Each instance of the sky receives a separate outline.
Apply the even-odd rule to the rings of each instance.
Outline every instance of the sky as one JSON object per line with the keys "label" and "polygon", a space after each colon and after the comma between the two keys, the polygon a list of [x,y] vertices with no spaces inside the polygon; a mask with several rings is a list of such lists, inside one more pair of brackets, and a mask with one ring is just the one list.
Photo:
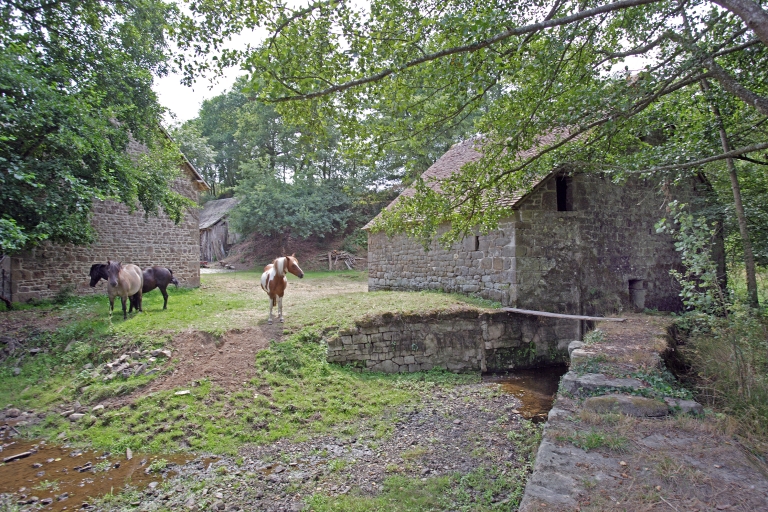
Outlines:
{"label": "sky", "polygon": [[169,114],[165,116],[164,122],[166,126],[182,123],[197,116],[203,100],[211,98],[227,91],[235,81],[238,76],[245,73],[237,68],[230,68],[225,75],[217,78],[213,83],[205,78],[199,79],[193,88],[180,84],[182,74],[170,74],[162,78],[155,78],[153,89],[158,95],[160,104],[170,110]]}

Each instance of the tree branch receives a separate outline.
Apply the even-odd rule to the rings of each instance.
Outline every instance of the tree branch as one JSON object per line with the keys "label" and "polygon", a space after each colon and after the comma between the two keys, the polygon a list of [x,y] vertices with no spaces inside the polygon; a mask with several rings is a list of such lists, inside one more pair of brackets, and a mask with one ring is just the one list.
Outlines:
{"label": "tree branch", "polygon": [[768,115],[768,99],[755,93],[743,86],[724,69],[716,63],[713,57],[708,56],[703,59],[705,64],[710,70],[712,77],[716,79],[726,91],[727,91],[753,107],[759,112],[764,115]]}
{"label": "tree branch", "polygon": [[749,28],[753,30],[760,40],[768,47],[768,12],[762,9],[759,4],[751,0],[709,0],[732,12],[741,18]]}
{"label": "tree branch", "polygon": [[768,142],[765,142],[739,148],[717,155],[681,164],[673,164],[636,171],[630,171],[633,173],[641,173],[660,172],[664,171],[686,169],[703,165],[709,163],[736,157],[743,154],[768,149]]}
{"label": "tree branch", "polygon": [[268,101],[275,102],[281,102],[311,99],[350,89],[362,85],[379,81],[394,73],[448,56],[463,53],[471,53],[518,35],[528,34],[578,21],[614,11],[637,6],[659,2],[663,0],[621,0],[613,3],[578,12],[564,17],[540,22],[507,30],[489,38],[466,45],[449,48],[423,56],[407,62],[401,66],[388,68],[369,76],[349,81],[315,92],[298,95],[276,98]]}

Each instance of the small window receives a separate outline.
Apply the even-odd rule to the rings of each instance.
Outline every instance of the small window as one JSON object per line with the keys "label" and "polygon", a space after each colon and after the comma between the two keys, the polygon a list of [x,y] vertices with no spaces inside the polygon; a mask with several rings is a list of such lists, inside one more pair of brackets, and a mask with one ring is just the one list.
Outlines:
{"label": "small window", "polygon": [[557,207],[557,211],[573,211],[573,193],[572,178],[567,176],[558,176],[556,179]]}
{"label": "small window", "polygon": [[479,236],[475,236],[474,239],[474,250],[477,251],[479,250]]}

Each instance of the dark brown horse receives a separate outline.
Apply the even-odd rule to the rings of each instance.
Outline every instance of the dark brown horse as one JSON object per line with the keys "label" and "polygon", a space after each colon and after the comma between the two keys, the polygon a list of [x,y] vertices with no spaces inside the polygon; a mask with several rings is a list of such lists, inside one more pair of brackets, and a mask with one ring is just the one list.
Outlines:
{"label": "dark brown horse", "polygon": [[[142,294],[145,294],[159,287],[164,299],[164,303],[163,310],[167,309],[168,294],[166,290],[169,284],[173,284],[178,288],[179,284],[178,280],[174,277],[171,269],[165,267],[153,266],[143,270],[143,281]],[[136,296],[132,297],[132,303],[133,301]]]}
{"label": "dark brown horse", "polygon": [[[143,275],[141,270],[138,266],[131,264],[122,265],[122,262],[108,261],[106,267],[108,289],[108,293],[110,304],[110,315],[112,314],[114,305],[114,297],[120,296],[124,315],[124,319],[127,319],[126,307],[128,302],[139,311],[142,311],[142,299]],[[135,299],[131,296],[137,295]]]}

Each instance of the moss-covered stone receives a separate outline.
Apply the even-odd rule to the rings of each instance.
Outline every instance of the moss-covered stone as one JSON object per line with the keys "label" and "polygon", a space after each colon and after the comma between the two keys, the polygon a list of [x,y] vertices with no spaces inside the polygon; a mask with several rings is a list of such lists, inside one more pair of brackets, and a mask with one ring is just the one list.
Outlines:
{"label": "moss-covered stone", "polygon": [[653,399],[637,396],[615,395],[606,395],[588,398],[583,405],[584,409],[600,414],[611,413],[619,413],[636,417],[660,417],[668,415],[669,409],[665,403]]}

